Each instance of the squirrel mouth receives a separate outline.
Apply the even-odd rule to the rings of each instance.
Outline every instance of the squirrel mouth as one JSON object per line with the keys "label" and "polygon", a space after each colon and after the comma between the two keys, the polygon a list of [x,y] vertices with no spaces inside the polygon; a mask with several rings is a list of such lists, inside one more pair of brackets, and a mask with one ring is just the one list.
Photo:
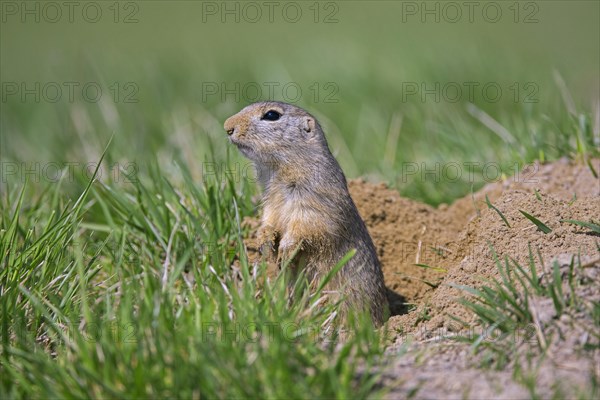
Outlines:
{"label": "squirrel mouth", "polygon": [[248,156],[254,153],[252,147],[242,143],[230,137],[230,142],[235,145],[238,149],[243,155]]}
{"label": "squirrel mouth", "polygon": [[236,147],[241,148],[248,148],[249,150],[249,146],[246,145],[237,140],[232,137],[229,137],[231,143],[235,145]]}

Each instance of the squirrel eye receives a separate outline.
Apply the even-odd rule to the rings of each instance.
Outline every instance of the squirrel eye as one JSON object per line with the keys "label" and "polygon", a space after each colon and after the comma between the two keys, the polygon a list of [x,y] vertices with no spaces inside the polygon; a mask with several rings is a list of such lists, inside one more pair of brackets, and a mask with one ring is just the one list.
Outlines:
{"label": "squirrel eye", "polygon": [[281,116],[282,115],[278,112],[273,110],[269,110],[263,115],[261,119],[263,120],[274,121],[278,120]]}

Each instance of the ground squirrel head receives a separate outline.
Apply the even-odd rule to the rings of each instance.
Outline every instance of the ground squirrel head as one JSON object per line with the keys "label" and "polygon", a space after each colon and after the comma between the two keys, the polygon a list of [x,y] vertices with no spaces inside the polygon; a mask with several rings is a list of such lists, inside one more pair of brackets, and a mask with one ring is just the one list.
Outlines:
{"label": "ground squirrel head", "polygon": [[322,130],[314,117],[304,110],[296,106],[281,102],[268,101],[251,104],[226,120],[224,126],[229,136],[230,141],[235,144],[243,155],[256,162],[268,162],[272,163],[285,162],[296,155],[309,155],[321,150],[326,143]]}

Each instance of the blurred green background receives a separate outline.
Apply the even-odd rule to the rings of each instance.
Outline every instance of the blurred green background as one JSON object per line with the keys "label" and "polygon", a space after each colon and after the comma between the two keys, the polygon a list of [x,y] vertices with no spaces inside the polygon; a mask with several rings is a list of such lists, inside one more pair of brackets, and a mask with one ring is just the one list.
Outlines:
{"label": "blurred green background", "polygon": [[[275,100],[290,100],[314,113],[324,126],[331,148],[350,178],[361,176],[390,183],[408,196],[435,204],[451,201],[500,176],[480,173],[488,162],[496,165],[509,176],[515,167],[539,158],[547,160],[598,150],[599,130],[600,6],[599,1],[475,2],[470,10],[463,2],[347,1],[333,2],[276,2],[270,15],[266,2],[141,1],[137,2],[78,2],[71,12],[59,1],[60,10],[36,1],[30,2],[2,2],[0,71],[2,86],[0,154],[3,162],[3,182],[22,179],[22,173],[5,169],[10,162],[21,171],[30,163],[97,161],[110,136],[115,135],[107,156],[108,163],[135,163],[141,177],[147,161],[157,160],[167,174],[174,159],[183,159],[201,185],[204,161],[247,164],[228,143],[222,128],[223,120],[254,100],[268,100],[270,84]],[[461,168],[460,178],[443,167],[456,162]],[[465,163],[475,163],[475,179],[470,178]],[[91,101],[96,86],[103,90],[97,102]],[[62,88],[62,97],[54,103],[56,86]],[[73,99],[69,99],[68,81],[74,85]],[[94,87],[85,95],[81,89],[86,85]],[[27,95],[22,88],[38,93]]]}

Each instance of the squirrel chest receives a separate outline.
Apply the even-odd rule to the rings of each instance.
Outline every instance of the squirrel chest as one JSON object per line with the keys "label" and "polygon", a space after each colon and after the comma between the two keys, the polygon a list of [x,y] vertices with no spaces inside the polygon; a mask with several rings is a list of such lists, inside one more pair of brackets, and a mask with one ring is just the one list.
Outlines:
{"label": "squirrel chest", "polygon": [[321,240],[330,234],[333,228],[330,222],[330,216],[320,207],[320,203],[315,193],[303,190],[300,186],[273,182],[268,188],[263,199],[264,208],[263,221],[274,229],[284,245],[287,240],[293,242],[301,238],[309,241],[314,240]]}

